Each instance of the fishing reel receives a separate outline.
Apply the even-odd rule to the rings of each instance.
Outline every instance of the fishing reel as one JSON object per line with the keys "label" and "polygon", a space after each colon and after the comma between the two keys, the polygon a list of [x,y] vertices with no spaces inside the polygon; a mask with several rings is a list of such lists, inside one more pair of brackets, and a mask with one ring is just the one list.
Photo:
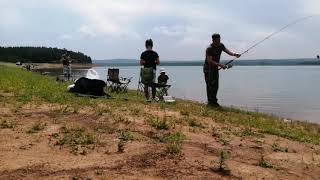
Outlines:
{"label": "fishing reel", "polygon": [[228,64],[226,69],[231,69],[233,66],[233,64]]}

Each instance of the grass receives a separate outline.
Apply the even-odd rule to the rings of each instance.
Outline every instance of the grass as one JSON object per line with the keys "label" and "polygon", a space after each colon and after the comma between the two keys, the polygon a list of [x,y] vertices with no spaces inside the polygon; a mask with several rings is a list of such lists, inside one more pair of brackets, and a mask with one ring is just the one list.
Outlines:
{"label": "grass", "polygon": [[86,129],[79,127],[74,128],[70,128],[63,126],[65,127],[61,127],[59,132],[64,136],[57,140],[56,146],[57,145],[89,145],[94,143],[95,141],[95,140],[94,136],[86,131]]}
{"label": "grass", "polygon": [[197,120],[192,118],[188,120],[188,123],[190,127],[195,128],[203,128],[204,127],[201,123],[197,122]]}
{"label": "grass", "polygon": [[288,152],[288,148],[286,147],[282,147],[278,144],[277,143],[273,143],[272,148],[273,151],[276,152]]}
{"label": "grass", "polygon": [[211,162],[212,166],[211,168],[214,172],[215,171],[226,173],[230,173],[228,172],[230,171],[227,164],[226,163],[226,162],[229,158],[229,153],[227,152],[228,151],[222,150],[220,151],[219,151],[218,155],[218,159],[214,161]]}
{"label": "grass", "polygon": [[26,132],[29,133],[38,133],[38,132],[43,130],[47,125],[45,122],[37,121],[36,122],[32,124],[31,128]]}
{"label": "grass", "polygon": [[262,160],[259,162],[259,166],[263,168],[274,168],[272,164],[264,160]]}
{"label": "grass", "polygon": [[250,128],[245,128],[240,134],[241,137],[251,136],[255,136],[257,134]]}
{"label": "grass", "polygon": [[1,119],[0,122],[0,128],[3,129],[11,129],[15,127],[16,125],[16,123],[14,121],[6,119]]}
{"label": "grass", "polygon": [[118,130],[118,136],[117,134],[118,139],[119,139],[125,142],[130,141],[134,139],[134,137],[130,131],[122,130]]}
{"label": "grass", "polygon": [[[146,104],[142,95],[137,95],[136,91],[128,91],[128,94],[117,93],[111,95],[115,98],[111,100],[100,99],[80,98],[66,92],[67,82],[57,82],[54,77],[46,76],[22,70],[11,65],[4,64],[0,64],[0,93],[11,93],[14,95],[9,97],[5,96],[1,96],[1,101],[23,104],[39,104],[48,103],[61,105],[70,109],[76,111],[81,107],[89,107],[96,108],[100,104],[108,104],[109,109],[120,109],[124,107],[133,107],[137,105],[145,105],[156,108],[179,112],[184,116],[201,117],[207,118],[219,123],[223,123],[227,125],[239,126],[245,129],[242,135],[247,136],[252,135],[252,133],[269,134],[293,140],[315,144],[320,144],[320,125],[304,122],[297,122],[287,123],[279,120],[279,118],[255,112],[249,112],[233,108],[228,108],[212,109],[204,106],[203,104],[186,100],[178,100],[173,104],[158,103]],[[170,129],[166,121],[162,121],[158,119],[151,119],[148,123],[157,129]],[[140,114],[139,110],[135,110],[132,114]],[[185,109],[189,111],[180,111]],[[118,120],[124,121],[122,118]]]}
{"label": "grass", "polygon": [[180,153],[181,151],[183,140],[185,139],[185,135],[183,135],[183,134],[179,132],[174,134],[169,134],[157,137],[159,141],[167,144],[166,149],[166,153],[175,155]]}
{"label": "grass", "polygon": [[149,118],[151,119],[147,119],[149,120],[147,121],[149,125],[159,130],[168,130],[169,128],[169,123],[168,125],[167,121],[158,119],[159,118]]}
{"label": "grass", "polygon": [[320,144],[320,125],[306,122],[300,122],[298,121],[290,123],[287,123],[279,120],[279,118],[256,112],[249,112],[233,108],[228,108],[224,107],[219,109],[213,109],[205,107],[201,104],[196,102],[184,100],[178,100],[175,106],[171,107],[172,110],[180,111],[182,109],[188,109],[190,115],[198,116],[201,115],[201,112],[205,112],[205,116],[211,118],[215,121],[220,123],[236,125],[237,126],[241,126],[244,128],[255,129],[258,133],[275,135],[278,136],[294,140],[316,144]]}
{"label": "grass", "polygon": [[98,108],[96,111],[98,115],[109,114],[113,113],[112,112],[112,110],[108,108]]}
{"label": "grass", "polygon": [[86,132],[88,131],[84,128],[80,127],[70,128],[64,126],[60,128],[59,133],[52,134],[51,136],[57,139],[55,145],[61,145],[59,146],[69,145],[71,148],[71,153],[77,155],[77,154],[86,155],[87,153],[87,149],[90,149],[89,145],[93,144],[97,141],[95,137],[92,133]]}

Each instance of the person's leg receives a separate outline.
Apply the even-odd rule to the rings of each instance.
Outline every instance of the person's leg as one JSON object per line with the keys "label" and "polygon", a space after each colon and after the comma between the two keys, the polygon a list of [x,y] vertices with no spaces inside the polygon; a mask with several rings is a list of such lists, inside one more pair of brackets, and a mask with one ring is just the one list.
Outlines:
{"label": "person's leg", "polygon": [[205,77],[207,93],[208,103],[208,105],[213,105],[217,104],[217,99],[218,85],[218,71],[205,71],[204,73]]}
{"label": "person's leg", "polygon": [[144,87],[144,93],[147,100],[149,100],[149,88],[146,84]]}
{"label": "person's leg", "polygon": [[68,75],[68,70],[66,65],[63,66],[63,72],[65,80],[66,79]]}
{"label": "person's leg", "polygon": [[213,101],[214,99],[214,103],[215,105],[219,105],[218,102],[217,95],[219,87],[219,71],[215,71],[213,74],[212,89],[212,94],[213,92],[212,97]]}
{"label": "person's leg", "polygon": [[[156,88],[154,85],[150,88],[152,88],[152,98],[155,99],[156,93]],[[156,77],[156,70],[153,70],[153,83],[155,83]]]}
{"label": "person's leg", "polygon": [[71,68],[69,64],[68,69],[68,81],[70,79],[71,75]]}

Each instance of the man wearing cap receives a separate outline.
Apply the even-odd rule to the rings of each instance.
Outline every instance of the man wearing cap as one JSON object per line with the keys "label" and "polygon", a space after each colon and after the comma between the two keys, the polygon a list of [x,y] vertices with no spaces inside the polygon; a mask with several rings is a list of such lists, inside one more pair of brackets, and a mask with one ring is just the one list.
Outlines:
{"label": "man wearing cap", "polygon": [[167,76],[164,68],[161,68],[160,71],[160,75],[158,77],[158,83],[161,84],[166,85],[168,80],[169,80],[169,77]]}
{"label": "man wearing cap", "polygon": [[208,102],[208,106],[217,107],[221,106],[218,103],[217,94],[219,86],[219,68],[224,69],[228,68],[227,67],[226,65],[220,63],[220,59],[222,52],[223,51],[229,55],[232,56],[239,58],[242,55],[234,53],[228,50],[221,42],[220,35],[218,34],[213,34],[212,37],[212,43],[206,50],[206,57],[203,70],[204,70],[204,73],[206,84]]}
{"label": "man wearing cap", "polygon": [[[153,81],[155,81],[156,75],[156,66],[160,64],[159,56],[157,52],[153,51],[153,43],[152,39],[148,39],[145,43],[146,51],[143,52],[140,57],[140,64],[144,66],[144,68],[153,68]],[[149,86],[147,85],[144,86],[144,91],[146,99],[149,101]],[[155,99],[156,93],[156,88],[154,87],[152,87],[152,98]]]}

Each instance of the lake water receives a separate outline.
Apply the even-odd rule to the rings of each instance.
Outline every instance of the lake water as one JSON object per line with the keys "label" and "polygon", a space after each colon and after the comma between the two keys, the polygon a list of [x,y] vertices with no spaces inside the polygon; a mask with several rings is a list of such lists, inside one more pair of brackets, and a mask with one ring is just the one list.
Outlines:
{"label": "lake water", "polygon": [[[220,71],[220,87],[218,95],[219,103],[226,106],[234,106],[253,111],[257,111],[297,120],[302,120],[320,123],[320,66],[237,66],[225,71]],[[172,85],[169,94],[175,97],[193,100],[206,103],[206,88],[201,66],[169,66],[165,68],[170,79],[168,83]],[[132,89],[137,89],[140,67],[129,66],[127,67],[119,67],[120,71],[120,76],[127,77],[134,77],[129,87]],[[101,79],[106,80],[107,76],[107,67],[97,67],[93,68],[99,73]]]}

